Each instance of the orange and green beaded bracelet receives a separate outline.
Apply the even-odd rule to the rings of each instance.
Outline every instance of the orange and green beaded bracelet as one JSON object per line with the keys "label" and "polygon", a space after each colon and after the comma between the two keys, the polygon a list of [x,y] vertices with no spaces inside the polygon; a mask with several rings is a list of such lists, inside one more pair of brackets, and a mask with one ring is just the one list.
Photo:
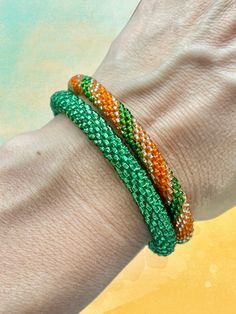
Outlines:
{"label": "orange and green beaded bracelet", "polygon": [[104,86],[91,77],[83,75],[76,75],[69,80],[69,89],[76,95],[83,95],[95,105],[113,125],[122,136],[126,142],[135,154],[138,159],[143,163],[151,177],[154,184],[161,196],[166,206],[176,233],[177,241],[179,243],[187,242],[191,237],[193,232],[193,218],[189,204],[188,204],[186,195],[183,191],[180,184],[167,164],[156,144],[152,140],[138,121],[133,116],[129,110],[124,105],[124,104],[114,97],[111,93],[106,90]]}

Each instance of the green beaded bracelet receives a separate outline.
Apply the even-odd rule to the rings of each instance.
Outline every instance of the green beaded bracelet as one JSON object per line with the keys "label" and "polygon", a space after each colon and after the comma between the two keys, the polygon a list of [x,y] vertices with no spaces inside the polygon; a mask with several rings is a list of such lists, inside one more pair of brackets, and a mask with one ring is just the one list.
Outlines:
{"label": "green beaded bracelet", "polygon": [[51,100],[51,107],[54,114],[64,113],[70,119],[89,137],[102,152],[105,158],[109,160],[120,177],[131,193],[140,210],[152,236],[152,240],[148,244],[149,248],[156,254],[166,256],[173,252],[176,244],[176,236],[169,217],[159,195],[156,191],[151,181],[146,172],[140,165],[136,159],[122,141],[102,117],[80,98],[77,97],[69,91],[59,91],[52,95]]}

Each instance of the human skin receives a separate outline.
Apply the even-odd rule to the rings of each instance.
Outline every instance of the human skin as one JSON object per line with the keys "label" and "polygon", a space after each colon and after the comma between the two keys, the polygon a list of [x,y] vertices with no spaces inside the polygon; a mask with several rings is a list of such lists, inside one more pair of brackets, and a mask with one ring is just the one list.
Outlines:
{"label": "human skin", "polygon": [[[150,235],[139,211],[130,194],[108,162],[79,129],[63,115],[59,115],[39,130],[17,136],[0,148],[0,195],[1,199],[0,218],[0,313],[77,313],[96,297],[117,274],[150,240]],[[129,22],[112,44],[106,57],[93,76],[100,81],[113,93],[127,104],[131,111],[140,121],[160,148],[181,183],[189,198],[195,220],[213,218],[235,205],[236,171],[236,78],[235,74],[236,58],[236,10],[234,1],[178,1],[164,1],[144,0],[139,5]]]}

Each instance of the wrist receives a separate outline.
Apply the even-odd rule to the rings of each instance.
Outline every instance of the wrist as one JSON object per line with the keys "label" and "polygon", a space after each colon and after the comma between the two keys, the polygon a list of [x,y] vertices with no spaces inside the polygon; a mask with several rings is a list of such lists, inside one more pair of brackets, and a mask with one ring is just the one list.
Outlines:
{"label": "wrist", "polygon": [[[169,165],[176,175],[188,197],[189,200],[193,206],[199,206],[196,196],[197,188],[192,189],[194,186],[194,179],[192,176],[192,162],[191,155],[187,146],[185,140],[189,141],[189,130],[187,125],[181,122],[188,121],[189,117],[188,112],[178,111],[179,104],[175,99],[176,96],[174,88],[169,88],[166,94],[151,82],[150,77],[146,76],[142,78],[139,77],[135,80],[129,77],[129,73],[127,74],[125,83],[121,83],[117,77],[123,77],[125,73],[120,73],[117,67],[113,66],[116,71],[111,72],[106,67],[100,67],[94,76],[100,82],[118,99],[125,103],[134,116],[138,120],[160,149]],[[158,75],[152,78],[158,82]],[[108,71],[108,76],[104,72]]]}

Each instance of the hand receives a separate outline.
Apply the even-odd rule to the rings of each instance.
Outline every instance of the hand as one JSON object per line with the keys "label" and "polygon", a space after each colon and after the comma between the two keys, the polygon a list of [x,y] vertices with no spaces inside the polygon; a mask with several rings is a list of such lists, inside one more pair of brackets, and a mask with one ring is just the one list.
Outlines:
{"label": "hand", "polygon": [[172,0],[158,1],[141,1],[141,2],[128,24],[114,41],[106,57],[95,74],[96,79],[102,82],[111,92],[124,101],[134,114],[141,122],[162,151],[164,156],[177,176],[187,194],[196,220],[212,218],[235,206],[236,174],[236,107],[235,103],[236,87],[236,76],[234,71],[236,64],[235,18],[236,8],[233,1],[183,1],[176,6]]}

